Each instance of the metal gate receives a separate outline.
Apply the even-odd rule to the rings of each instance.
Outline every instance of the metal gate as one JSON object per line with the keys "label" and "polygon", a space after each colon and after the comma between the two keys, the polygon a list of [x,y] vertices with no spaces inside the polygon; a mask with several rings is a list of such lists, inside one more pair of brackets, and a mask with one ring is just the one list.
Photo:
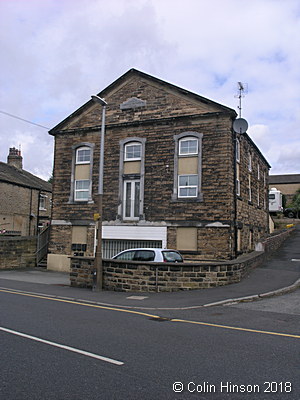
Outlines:
{"label": "metal gate", "polygon": [[141,241],[143,240],[131,240],[109,239],[103,239],[102,242],[102,246],[103,258],[111,258],[118,253],[124,250],[132,248],[161,248],[162,246],[162,241],[158,240],[158,241],[147,240]]}
{"label": "metal gate", "polygon": [[42,231],[38,234],[37,239],[37,244],[36,261],[36,265],[39,266],[45,266],[45,262],[42,262],[45,257],[46,257],[48,249],[48,245],[50,232],[50,226],[48,226]]}

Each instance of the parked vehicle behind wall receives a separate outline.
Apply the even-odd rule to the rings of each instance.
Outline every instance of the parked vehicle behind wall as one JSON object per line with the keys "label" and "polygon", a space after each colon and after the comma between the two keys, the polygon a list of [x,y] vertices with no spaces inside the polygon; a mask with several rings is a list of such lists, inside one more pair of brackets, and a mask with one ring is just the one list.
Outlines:
{"label": "parked vehicle behind wall", "polygon": [[269,211],[270,213],[283,212],[282,199],[282,193],[278,190],[275,188],[271,188],[271,189],[269,192]]}

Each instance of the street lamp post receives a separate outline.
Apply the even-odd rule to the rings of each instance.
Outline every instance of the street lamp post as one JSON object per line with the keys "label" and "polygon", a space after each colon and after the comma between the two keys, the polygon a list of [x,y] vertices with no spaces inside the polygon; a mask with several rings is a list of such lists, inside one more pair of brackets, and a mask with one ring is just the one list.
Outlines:
{"label": "street lamp post", "polygon": [[102,290],[103,284],[103,276],[102,253],[102,221],[103,201],[102,203],[103,195],[103,188],[104,154],[104,148],[105,126],[105,122],[106,106],[107,104],[105,100],[96,95],[92,95],[92,100],[102,106],[102,116],[100,138],[100,148],[99,169],[98,192],[98,205],[97,209],[98,213],[95,219],[98,221],[97,230],[97,241],[95,258],[96,276],[96,284],[93,288],[94,291],[98,291]]}

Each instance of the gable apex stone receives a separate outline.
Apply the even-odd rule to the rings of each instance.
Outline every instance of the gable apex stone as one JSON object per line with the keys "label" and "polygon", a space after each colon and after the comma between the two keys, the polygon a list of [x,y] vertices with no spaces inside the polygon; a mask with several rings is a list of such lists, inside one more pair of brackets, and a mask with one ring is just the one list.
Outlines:
{"label": "gable apex stone", "polygon": [[120,107],[121,110],[134,109],[141,107],[145,107],[146,105],[146,101],[138,98],[136,97],[131,97],[121,104]]}

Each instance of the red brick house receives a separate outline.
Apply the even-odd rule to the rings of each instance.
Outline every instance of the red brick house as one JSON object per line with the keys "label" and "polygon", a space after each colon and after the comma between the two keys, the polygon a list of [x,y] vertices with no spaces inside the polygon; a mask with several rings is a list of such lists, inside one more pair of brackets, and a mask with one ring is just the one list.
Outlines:
{"label": "red brick house", "polygon": [[[235,134],[232,127],[237,115],[234,110],[137,70],[131,69],[98,94],[107,101],[105,132],[103,217],[103,247],[104,257],[108,257],[125,248],[136,247],[168,247],[180,250],[186,258],[205,260],[234,259],[239,254],[254,249],[255,243],[268,232],[268,212],[267,205],[269,164],[247,134]],[[99,156],[100,152],[99,137],[101,122],[101,106],[90,100],[49,132],[55,139],[52,222],[48,259],[48,269],[68,269],[71,255],[93,256],[95,244],[95,224],[93,216],[97,210],[95,202],[98,186]]]}

